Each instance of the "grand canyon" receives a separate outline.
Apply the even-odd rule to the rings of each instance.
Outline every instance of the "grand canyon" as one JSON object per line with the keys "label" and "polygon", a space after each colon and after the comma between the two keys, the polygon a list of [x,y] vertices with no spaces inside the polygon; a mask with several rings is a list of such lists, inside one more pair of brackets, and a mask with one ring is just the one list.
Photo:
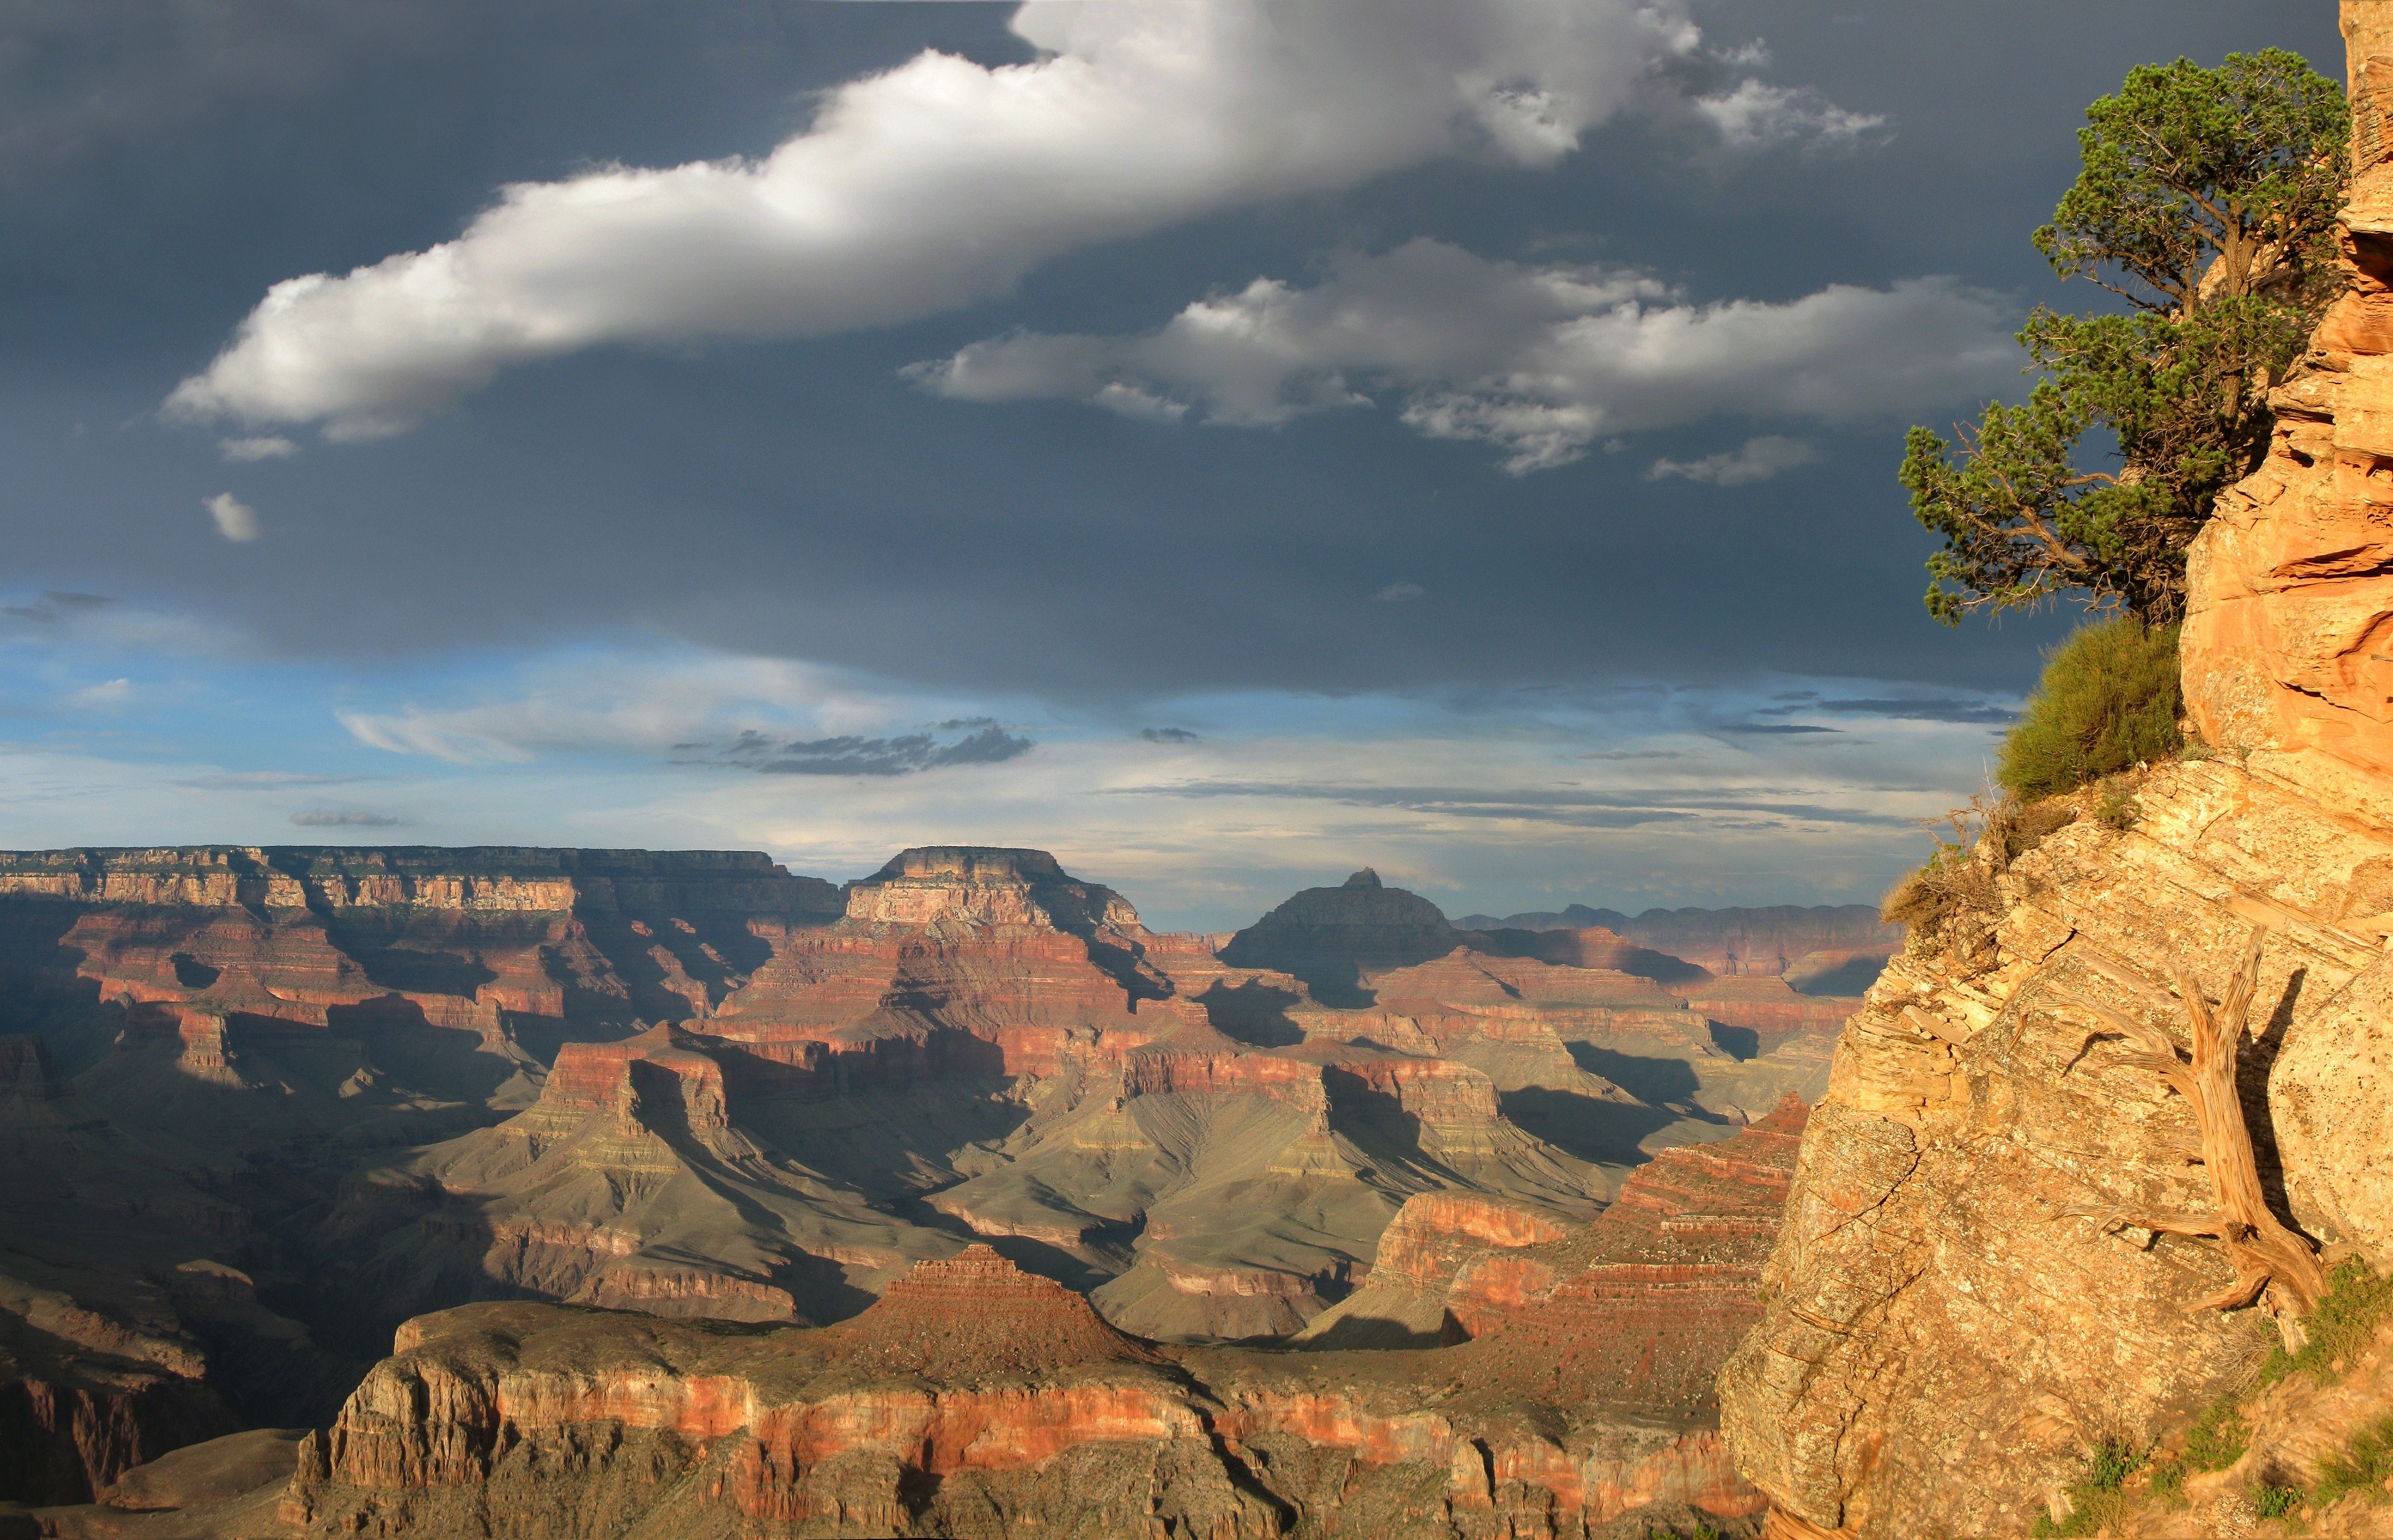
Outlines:
{"label": "grand canyon", "polygon": [[[1030,849],[913,848],[844,891],[740,853],[217,847],[0,856],[0,917],[12,1027],[6,1054],[7,1497],[51,1533],[109,1533],[116,1512],[171,1508],[206,1533],[569,1533],[589,1522],[742,1533],[1110,1533],[1183,1523],[1203,1533],[1389,1533],[1432,1520],[1471,1533],[1598,1533],[1621,1517],[1749,1519],[1760,1503],[1726,1460],[1711,1379],[1746,1326],[1806,1117],[1853,998],[1794,987],[1889,956],[1900,935],[1866,911],[1662,912],[1608,927],[1465,929],[1368,871],[1299,894],[1228,939],[1148,932],[1128,901]],[[1726,974],[1630,938],[1692,936]]]}
{"label": "grand canyon", "polygon": [[[314,512],[201,502],[216,556],[340,546],[333,513],[364,478],[318,471],[337,453],[374,463],[429,511],[332,602],[320,580],[243,577],[285,614],[252,635],[75,588],[0,606],[0,1540],[2365,1540],[2393,1534],[2393,0],[2339,0],[2343,85],[2289,51],[2127,77],[2147,98],[2266,76],[2308,106],[2300,135],[2243,167],[2272,189],[2276,236],[2241,203],[2163,275],[2172,308],[2102,315],[2079,338],[2282,323],[2266,368],[2169,353],[2249,433],[2236,453],[2116,437],[2121,469],[2067,478],[2075,436],[2132,420],[2040,386],[1982,434],[1912,430],[1903,483],[1946,546],[1929,611],[2117,607],[2052,651],[2036,694],[1918,682],[1950,662],[1892,658],[1828,586],[1870,592],[1876,569],[1784,509],[1717,518],[1718,546],[1803,596],[1766,614],[1717,562],[1669,564],[1687,511],[1837,457],[1775,431],[1694,459],[1651,458],[1628,518],[1506,545],[1487,489],[1729,412],[1796,417],[1828,443],[1916,394],[1978,387],[1946,354],[2011,358],[1997,288],[1954,277],[1702,302],[1514,208],[1514,256],[1420,238],[1372,255],[1353,234],[1492,166],[1536,182],[1617,113],[1678,182],[1723,202],[1692,224],[1708,251],[1898,140],[1890,112],[1847,111],[1819,88],[1766,83],[1763,40],[1708,39],[1679,0],[817,8],[815,126],[664,171],[563,134],[541,156],[585,157],[569,177],[510,181],[453,240],[281,281],[162,409],[175,424],[223,423],[208,475],[322,475]],[[861,463],[739,462],[752,380],[703,401],[641,520],[705,527],[700,464],[767,489],[731,542],[584,594],[613,472],[576,465],[559,493],[462,423],[543,437],[573,391],[653,404],[686,351],[728,336],[792,351],[841,327],[916,325],[876,396],[809,352],[809,454],[852,432]],[[1226,513],[1142,529],[1129,509],[1188,490],[1189,437],[1337,410],[1370,449],[1311,497],[1369,516],[1254,560]],[[505,674],[447,629],[485,621],[409,590],[398,544],[471,549],[528,633],[542,584],[608,614],[569,666]],[[1093,280],[1125,251],[1173,282],[1211,269],[1171,222],[1233,218],[1238,241],[1330,221],[1306,282],[1223,283],[1138,333],[1034,329],[1040,304],[1076,327],[1146,312]],[[2056,443],[2051,491],[2101,537],[1970,571],[2022,422]],[[408,436],[527,498],[573,502],[570,539],[442,527]],[[2040,780],[2020,745],[2056,719],[2086,638],[2162,659]],[[288,656],[360,757],[277,758],[282,695],[224,689],[197,659]],[[157,653],[193,680],[127,665],[29,706],[34,634]],[[2102,589],[2096,547],[2228,465],[2138,581]],[[9,118],[19,24],[0,18],[0,192],[100,129],[39,138]],[[870,559],[775,541],[807,498],[853,496]],[[1870,50],[1909,20],[1888,7],[1822,45],[1851,78],[1903,74]],[[905,411],[1019,413],[986,438],[874,437]],[[1984,788],[1943,819],[1910,817],[2004,735]],[[1260,472],[1190,495],[1292,521]],[[390,679],[484,692],[444,710],[364,699]],[[2062,278],[2112,264],[2065,249],[2071,204],[2033,238]],[[1458,600],[1463,532],[1503,562],[1495,588]],[[1689,662],[1631,678],[1635,633],[1667,631]],[[222,65],[309,80],[311,40]],[[1909,183],[1969,180],[1955,124]],[[2078,366],[2040,310],[2022,341],[2054,377]],[[1088,465],[1145,431],[1137,476],[1108,489]],[[431,618],[376,648],[382,587]],[[177,745],[169,694],[231,724]],[[1473,491],[1426,451],[1498,454]],[[174,92],[86,92],[92,124]],[[1058,494],[1023,467],[1036,452],[1090,478]],[[703,30],[707,70],[754,35]]]}

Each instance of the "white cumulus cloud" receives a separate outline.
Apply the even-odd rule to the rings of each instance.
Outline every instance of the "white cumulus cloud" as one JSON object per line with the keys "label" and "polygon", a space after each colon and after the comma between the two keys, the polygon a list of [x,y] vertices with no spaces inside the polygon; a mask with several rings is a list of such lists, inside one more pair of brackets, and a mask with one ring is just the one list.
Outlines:
{"label": "white cumulus cloud", "polygon": [[[1012,30],[1040,50],[1033,62],[992,68],[936,51],[825,93],[810,127],[765,155],[652,168],[609,165],[562,181],[509,185],[458,239],[349,271],[300,276],[274,284],[214,362],[172,393],[169,416],[321,423],[336,440],[402,431],[511,365],[608,343],[668,344],[716,336],[799,336],[891,324],[1003,294],[1039,262],[1088,243],[1130,236],[1237,203],[1344,187],[1398,167],[1452,154],[1544,165],[1576,148],[1584,130],[1643,103],[1690,110],[1671,68],[1705,58],[1685,0],[1131,0],[1102,5],[1035,0],[1015,11]],[[1131,414],[1170,417],[1172,402],[1125,388],[1105,403]],[[1721,125],[1767,118],[1739,108]]]}
{"label": "white cumulus cloud", "polygon": [[1783,472],[1817,463],[1822,457],[1816,448],[1807,440],[1776,436],[1751,437],[1736,450],[1718,453],[1689,462],[1657,459],[1646,473],[1649,480],[1680,477],[1730,488],[1771,479]]}
{"label": "white cumulus cloud", "polygon": [[1837,284],[1789,302],[1692,302],[1652,278],[1627,269],[1495,262],[1425,238],[1380,254],[1349,257],[1310,289],[1270,278],[1192,303],[1157,332],[1136,336],[1052,335],[1019,332],[985,340],[905,371],[921,388],[981,403],[1058,398],[1105,406],[1135,397],[1144,416],[1165,416],[1177,404],[1222,425],[1267,425],[1327,409],[1386,404],[1427,437],[1486,440],[1501,449],[1515,474],[1570,463],[1599,439],[1732,414],[1845,424],[1984,394],[2016,376],[2009,307],[2002,297],[1942,278],[1905,279],[1881,290]]}
{"label": "white cumulus cloud", "polygon": [[241,502],[229,491],[203,499],[203,502],[210,514],[220,535],[229,542],[243,542],[256,540],[260,531],[255,510]]}
{"label": "white cumulus cloud", "polygon": [[1856,113],[1834,104],[1813,89],[1772,85],[1747,77],[1727,91],[1696,99],[1693,106],[1715,128],[1722,143],[1732,150],[1750,150],[1795,142],[1818,150],[1851,149],[1881,140],[1888,132],[1887,121],[1882,115]]}

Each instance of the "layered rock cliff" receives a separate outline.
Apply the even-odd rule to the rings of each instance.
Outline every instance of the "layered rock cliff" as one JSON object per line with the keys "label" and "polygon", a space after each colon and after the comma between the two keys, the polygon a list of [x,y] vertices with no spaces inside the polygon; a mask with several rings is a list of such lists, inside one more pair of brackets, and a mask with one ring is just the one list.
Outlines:
{"label": "layered rock cliff", "polygon": [[2215,1204],[2191,1114],[2115,1023],[2186,1043],[2190,1012],[2227,992],[2256,933],[2260,959],[2238,1085],[2269,1204],[2326,1254],[2393,1267],[2393,1187],[2385,1181],[2393,1094],[2393,722],[2388,722],[2393,628],[2393,143],[2383,128],[2393,75],[2393,4],[2347,0],[2357,172],[2347,223],[2352,278],[2298,370],[2269,396],[2278,424],[2266,463],[2226,496],[2194,547],[2182,655],[2191,723],[2211,752],[2139,777],[2129,828],[2085,817],[2021,851],[1994,835],[1979,847],[1983,893],[1892,963],[1842,1034],[1827,1094],[1811,1118],[1782,1234],[1764,1274],[1767,1313],[1722,1374],[1723,1421],[1743,1472],[1772,1497],[1775,1534],[2021,1533],[2037,1514],[2059,1513],[2098,1441],[2144,1447],[2240,1377],[2300,1302],[2273,1284],[2254,1311],[2207,1307],[2237,1276],[2218,1241],[2139,1226],[2208,1215]]}
{"label": "layered rock cliff", "polygon": [[[1221,1437],[1272,1453],[1286,1512],[1347,1512],[1355,1525],[1599,1529],[1643,1504],[1662,1521],[1696,1502],[1719,1522],[1751,1507],[1700,1403],[1717,1333],[1646,1351],[1712,1307],[1676,1272],[1620,1273],[1577,1307],[1628,1355],[1482,1352],[1500,1314],[1589,1271],[1570,1258],[1533,1288],[1487,1261],[1456,1302],[1471,1341],[1397,1353],[1191,1356],[1206,1342],[1290,1334],[1371,1283],[1390,1220],[1432,1198],[1563,1247],[1655,1151],[1732,1138],[1790,1086],[1817,1089],[1835,1002],[1798,1000],[1778,980],[1728,980],[1599,930],[1469,936],[1416,896],[1363,881],[1298,904],[1302,959],[1329,967],[1329,1000],[1293,973],[1145,929],[1129,902],[1033,851],[924,846],[842,891],[782,873],[761,856],[572,852],[197,850],[33,855],[0,871],[0,1008],[32,1027],[0,1091],[0,1274],[179,1356],[133,1370],[85,1349],[11,1359],[51,1481],[0,1493],[46,1501],[89,1495],[170,1446],[230,1426],[320,1422],[403,1316],[474,1301],[535,1300],[817,1333],[834,1345],[978,1237],[1039,1277],[995,1282],[981,1260],[952,1264],[990,1288],[989,1320],[1068,1283],[1069,1312],[1172,1383]],[[1176,1434],[1135,1457],[1157,1481],[1248,1481]],[[1118,1450],[1039,1455],[1032,1474],[982,1475],[1036,1511],[1071,1461],[1132,1458]],[[538,1456],[592,1503],[630,1467],[574,1466],[586,1429]],[[958,1345],[953,1320],[903,1348],[879,1313],[880,1364]],[[890,1466],[909,1524],[963,1523],[921,1507],[918,1466]],[[1423,1205],[1392,1265],[1418,1270],[1436,1246]],[[1061,1365],[1015,1364],[1033,1403],[1071,1377]],[[538,1317],[561,1353],[586,1313]],[[839,1521],[868,1528],[895,1511],[872,1494]],[[1069,1397],[1034,1416],[1071,1421]]]}
{"label": "layered rock cliff", "polygon": [[855,1321],[825,1330],[688,1325],[520,1304],[475,1305],[412,1323],[329,1429],[304,1445],[281,1515],[300,1533],[517,1536],[586,1533],[991,1534],[1182,1533],[1228,1537],[1336,1533],[1540,1536],[1645,1533],[1647,1516],[1735,1521],[1756,1504],[1724,1469],[1717,1436],[1656,1418],[1586,1417],[1582,1379],[1527,1387],[1447,1368],[1442,1354],[1262,1356],[1231,1350],[1160,1350],[1112,1330],[1073,1294],[977,1246],[949,1260],[922,1263]]}

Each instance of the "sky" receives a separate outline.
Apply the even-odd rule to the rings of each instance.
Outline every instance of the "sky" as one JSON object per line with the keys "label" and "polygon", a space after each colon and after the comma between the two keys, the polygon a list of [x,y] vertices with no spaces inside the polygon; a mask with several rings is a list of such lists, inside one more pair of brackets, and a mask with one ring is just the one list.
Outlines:
{"label": "sky", "polygon": [[799,871],[844,881],[915,843],[1032,844],[1126,894],[1157,927],[1224,930],[1362,865],[1460,912],[1873,901],[1928,849],[1923,826],[1981,788],[2000,737],[2072,611],[1942,629],[1921,606],[1928,537],[1893,478],[1903,432],[2024,391],[2013,334],[2033,305],[2094,309],[2099,291],[2058,281],[2028,241],[2074,176],[2083,109],[2140,62],[2284,46],[2342,78],[2333,5],[2172,0],[1927,7],[1887,0],[1036,0],[1035,4],[572,0],[7,0],[0,36],[0,845],[486,843],[764,849]]}

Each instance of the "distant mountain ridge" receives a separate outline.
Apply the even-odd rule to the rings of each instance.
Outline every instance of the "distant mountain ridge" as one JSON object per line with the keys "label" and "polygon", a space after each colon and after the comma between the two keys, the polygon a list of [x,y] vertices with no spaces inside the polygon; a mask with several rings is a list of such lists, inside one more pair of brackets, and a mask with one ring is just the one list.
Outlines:
{"label": "distant mountain ridge", "polygon": [[1806,993],[1848,995],[1863,992],[1887,959],[1903,946],[1903,927],[1882,922],[1876,908],[1868,905],[1649,909],[1633,918],[1614,910],[1575,904],[1559,912],[1534,911],[1500,918],[1473,914],[1455,922],[1459,931],[1608,929],[1634,945],[1682,959],[1721,977],[1782,976]]}

